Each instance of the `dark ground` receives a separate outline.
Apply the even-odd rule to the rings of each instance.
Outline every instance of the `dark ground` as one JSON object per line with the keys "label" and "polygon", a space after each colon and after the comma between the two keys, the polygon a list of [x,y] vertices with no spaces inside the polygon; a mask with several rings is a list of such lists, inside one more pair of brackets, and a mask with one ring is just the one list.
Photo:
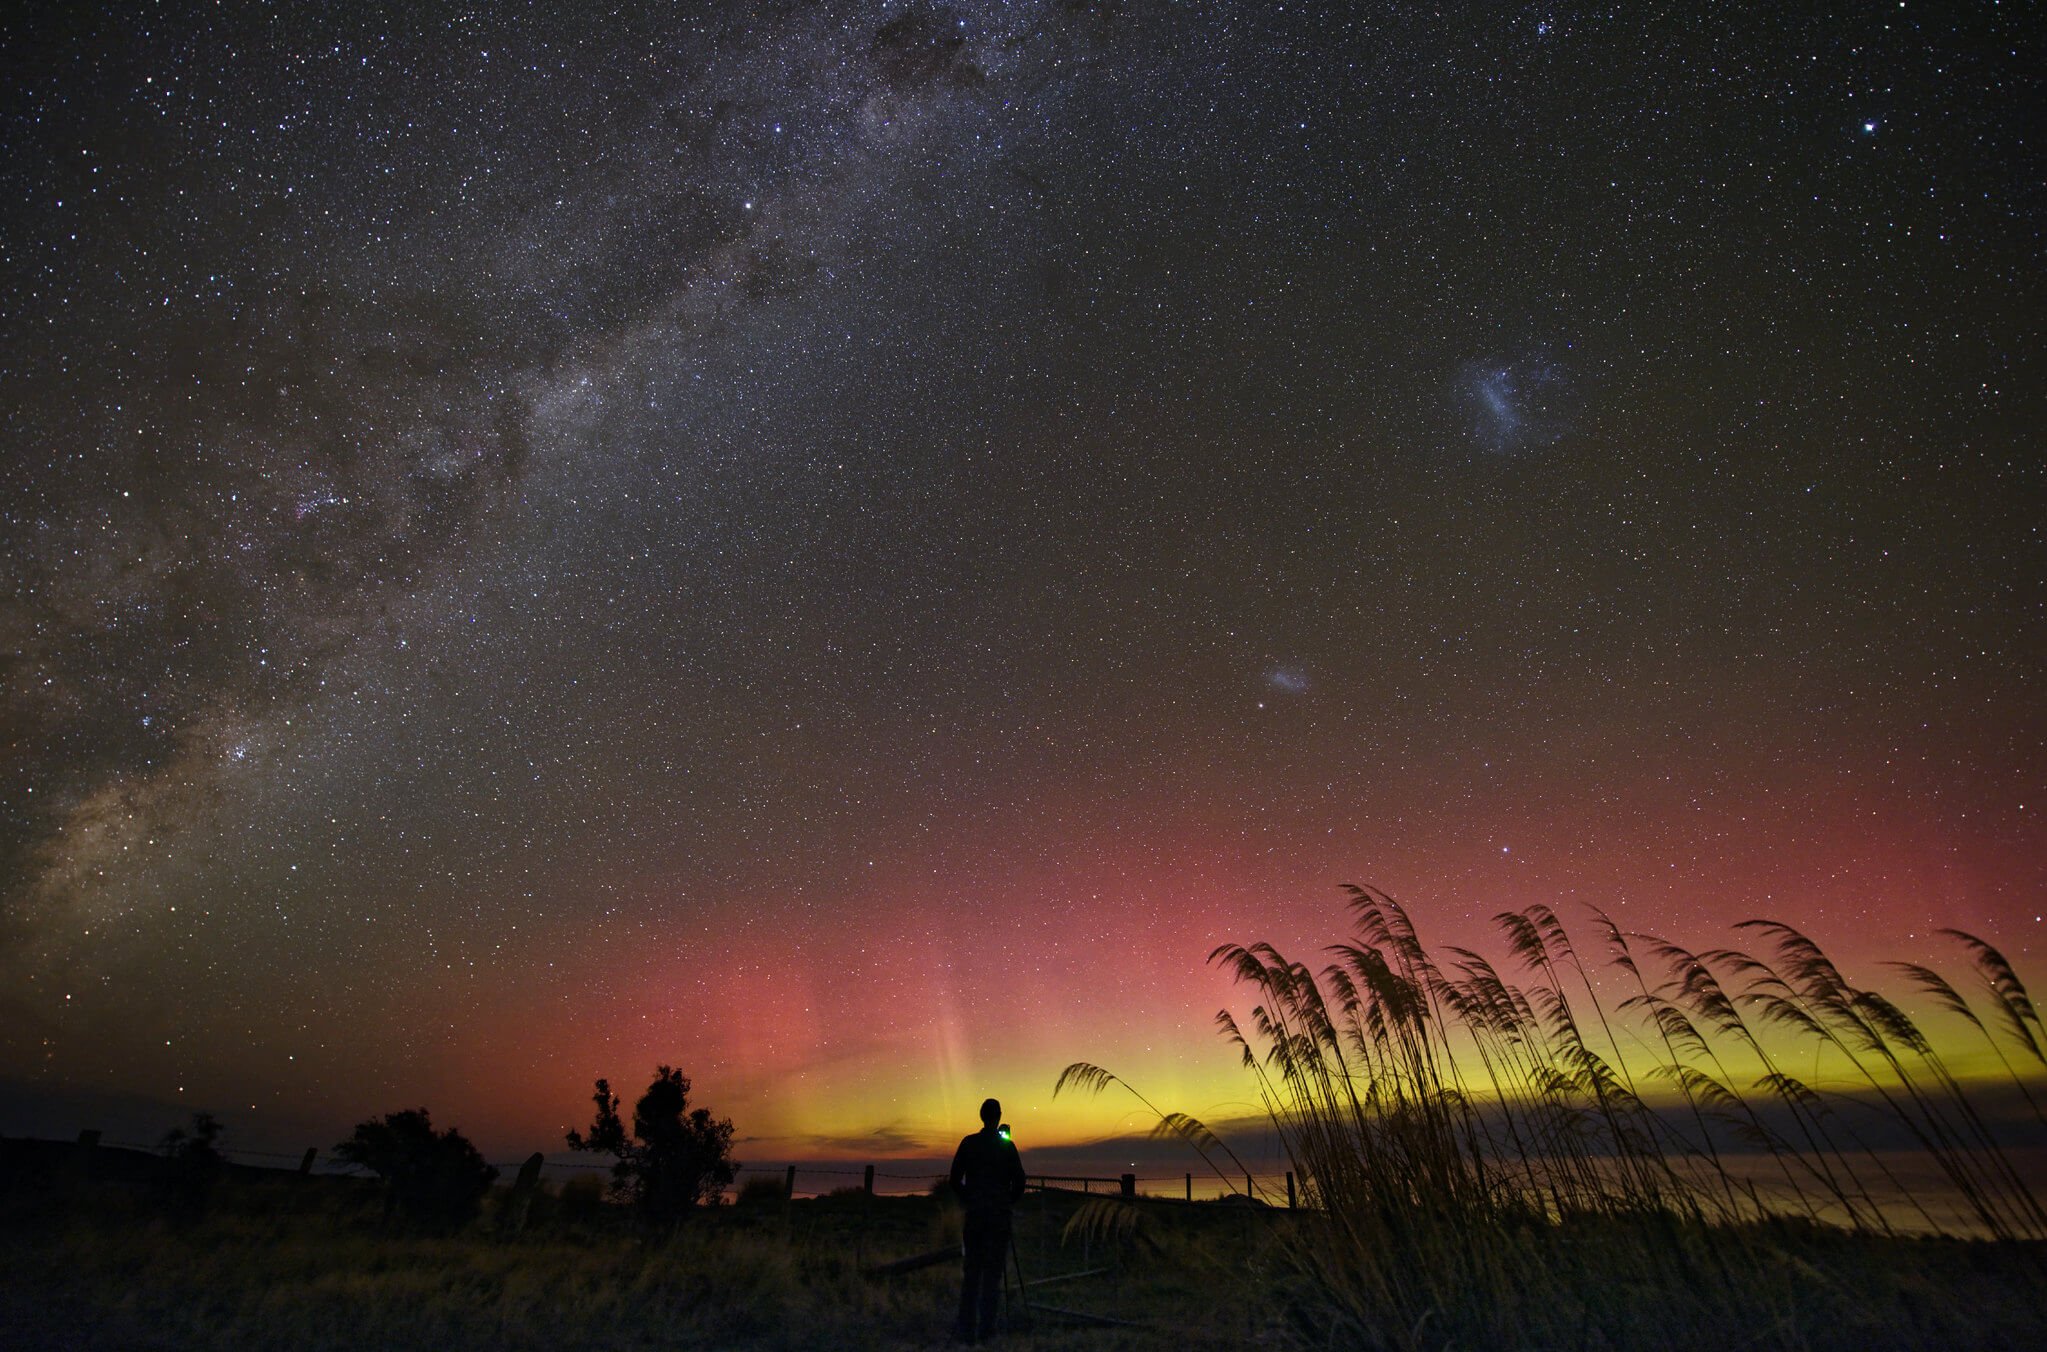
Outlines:
{"label": "dark ground", "polygon": [[[0,1349],[366,1348],[627,1349],[659,1347],[893,1349],[942,1345],[957,1288],[958,1211],[936,1197],[758,1200],[701,1212],[671,1235],[648,1238],[589,1184],[537,1195],[522,1229],[512,1230],[502,1189],[475,1221],[451,1233],[425,1233],[391,1221],[371,1182],[239,1171],[195,1197],[154,1176],[148,1158],[102,1161],[97,1176],[27,1168],[20,1152],[0,1175]],[[1557,1274],[1559,1300],[1593,1292],[1576,1346],[1935,1351],[2047,1347],[2047,1252],[2038,1247],[1944,1240],[1873,1240],[1829,1232],[1789,1231],[1768,1237],[1781,1278],[1744,1308],[1742,1327],[1701,1328],[1670,1319],[1664,1295],[1597,1272]],[[1046,1311],[1012,1323],[1001,1344],[1016,1349],[1152,1350],[1284,1346],[1315,1321],[1295,1318],[1313,1299],[1285,1260],[1288,1245],[1310,1236],[1309,1218],[1240,1205],[1145,1203],[1107,1231],[1061,1240],[1075,1212],[1110,1204],[1054,1192],[1029,1196],[1019,1211],[1017,1260],[1027,1278],[1092,1273],[1032,1289],[1036,1305],[1129,1322],[1109,1327]],[[949,1250],[940,1262],[889,1275],[873,1273],[891,1262]],[[1438,1346],[1425,1328],[1416,1346]]]}

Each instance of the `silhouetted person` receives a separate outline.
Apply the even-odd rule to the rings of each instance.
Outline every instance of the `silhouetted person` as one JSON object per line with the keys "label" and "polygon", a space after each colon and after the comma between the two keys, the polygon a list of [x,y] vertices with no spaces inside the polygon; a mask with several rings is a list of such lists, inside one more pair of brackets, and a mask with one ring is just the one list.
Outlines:
{"label": "silhouetted person", "polygon": [[990,1097],[980,1107],[982,1130],[962,1139],[951,1166],[950,1186],[965,1204],[963,1286],[954,1335],[962,1341],[977,1342],[991,1334],[1012,1237],[1012,1208],[1025,1192],[1026,1176],[1016,1147],[997,1127],[1001,1117],[1001,1103]]}

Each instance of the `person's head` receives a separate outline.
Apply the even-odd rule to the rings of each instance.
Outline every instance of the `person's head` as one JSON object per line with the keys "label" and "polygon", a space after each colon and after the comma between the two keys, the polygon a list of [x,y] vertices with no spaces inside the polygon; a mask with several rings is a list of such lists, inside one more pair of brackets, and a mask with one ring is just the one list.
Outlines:
{"label": "person's head", "polygon": [[991,1128],[997,1125],[1002,1115],[1002,1109],[998,1100],[992,1097],[985,1100],[980,1108],[980,1117],[984,1125]]}

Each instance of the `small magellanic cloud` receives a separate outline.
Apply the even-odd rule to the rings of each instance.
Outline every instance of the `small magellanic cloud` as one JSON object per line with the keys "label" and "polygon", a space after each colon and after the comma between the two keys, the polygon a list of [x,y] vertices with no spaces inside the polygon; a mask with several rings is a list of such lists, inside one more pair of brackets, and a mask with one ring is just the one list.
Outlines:
{"label": "small magellanic cloud", "polygon": [[1283,694],[1300,695],[1308,692],[1310,684],[1307,674],[1302,668],[1294,666],[1282,666],[1269,669],[1265,674],[1265,683],[1272,689]]}

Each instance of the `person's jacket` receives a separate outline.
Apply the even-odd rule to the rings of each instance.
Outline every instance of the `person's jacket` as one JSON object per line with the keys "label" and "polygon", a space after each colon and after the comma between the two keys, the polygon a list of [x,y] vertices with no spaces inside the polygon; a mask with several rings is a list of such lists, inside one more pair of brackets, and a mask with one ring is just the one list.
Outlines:
{"label": "person's jacket", "polygon": [[951,1166],[950,1184],[971,1211],[1007,1210],[1024,1195],[1026,1176],[1016,1147],[991,1126],[964,1138],[960,1143]]}

